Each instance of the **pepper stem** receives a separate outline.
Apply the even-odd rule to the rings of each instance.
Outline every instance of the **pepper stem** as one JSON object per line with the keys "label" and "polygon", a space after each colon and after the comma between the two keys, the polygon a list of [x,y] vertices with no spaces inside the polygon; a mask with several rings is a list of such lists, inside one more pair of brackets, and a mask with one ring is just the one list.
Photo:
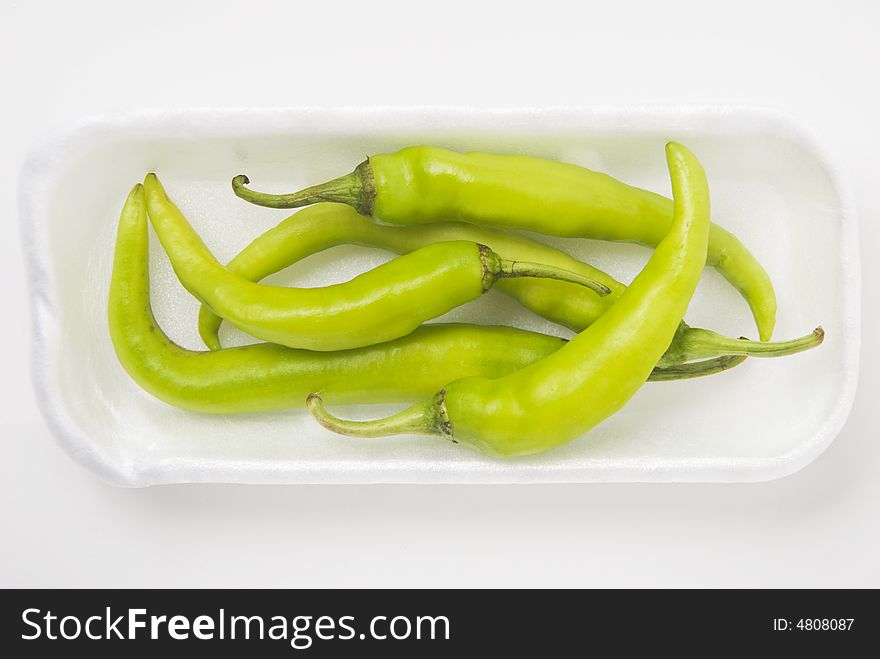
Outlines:
{"label": "pepper stem", "polygon": [[400,434],[445,434],[448,430],[448,423],[443,420],[445,408],[442,404],[443,391],[428,402],[418,403],[395,414],[382,419],[367,421],[344,420],[329,413],[326,409],[319,393],[312,393],[307,398],[306,404],[315,419],[325,428],[337,433],[354,437],[371,438]]}
{"label": "pepper stem", "polygon": [[823,342],[825,334],[824,329],[820,326],[807,335],[789,341],[763,342],[750,340],[743,338],[735,339],[718,334],[709,330],[698,328],[689,328],[683,338],[683,350],[685,354],[686,360],[695,359],[721,354],[730,355],[742,355],[758,358],[771,358],[791,355],[811,349],[819,345]]}
{"label": "pepper stem", "polygon": [[575,284],[589,288],[601,296],[605,296],[611,293],[611,289],[594,279],[560,268],[538,263],[514,261],[500,259],[500,269],[497,275],[498,278],[513,278],[530,277],[554,279]]}
{"label": "pepper stem", "polygon": [[372,169],[368,160],[359,165],[350,173],[324,183],[309,187],[293,193],[283,194],[274,194],[258,192],[245,187],[251,182],[246,175],[240,174],[232,179],[232,189],[237,196],[252,204],[270,208],[285,209],[297,208],[321,202],[336,202],[350,205],[363,215],[371,215],[375,189],[373,183]]}
{"label": "pepper stem", "polygon": [[727,355],[701,361],[654,368],[648,379],[651,382],[663,382],[696,378],[716,374],[735,367],[747,359],[746,355]]}

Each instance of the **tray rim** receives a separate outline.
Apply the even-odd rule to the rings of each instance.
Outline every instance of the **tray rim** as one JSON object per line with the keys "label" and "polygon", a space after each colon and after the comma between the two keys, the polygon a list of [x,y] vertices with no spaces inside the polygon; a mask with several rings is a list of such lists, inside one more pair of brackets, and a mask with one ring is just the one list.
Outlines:
{"label": "tray rim", "polygon": [[[32,146],[20,170],[18,190],[19,223],[29,291],[32,334],[30,371],[40,410],[58,444],[80,464],[89,468],[105,482],[125,488],[180,483],[295,484],[438,484],[583,483],[592,482],[735,483],[768,481],[791,475],[817,459],[836,438],[850,414],[858,386],[861,339],[861,273],[858,222],[853,191],[839,162],[801,119],[777,109],[762,106],[705,104],[657,105],[632,105],[481,107],[429,105],[397,106],[330,106],[149,108],[87,116],[52,129]],[[572,129],[578,123],[593,129],[603,126],[655,132],[664,125],[683,134],[697,122],[717,122],[734,114],[742,131],[744,121],[756,128],[772,128],[776,134],[799,144],[825,168],[840,201],[844,291],[843,310],[845,383],[829,416],[804,448],[771,458],[726,460],[723,468],[711,466],[712,459],[679,460],[675,469],[650,470],[591,467],[588,475],[580,467],[517,465],[511,470],[505,462],[489,471],[460,470],[443,472],[441,481],[435,473],[413,473],[405,467],[358,466],[341,477],[314,479],[316,469],[302,462],[296,471],[259,464],[237,471],[235,479],[223,475],[223,468],[199,463],[203,478],[195,478],[182,466],[165,471],[153,467],[136,469],[130,460],[115,460],[92,444],[64,407],[64,398],[51,370],[56,349],[52,334],[57,307],[44,223],[46,194],[63,169],[65,159],[56,156],[91,140],[130,134],[132,128],[144,135],[194,137],[223,134],[236,135],[259,134],[292,126],[307,119],[327,127],[352,126],[363,129],[371,122],[424,125],[426,117],[440,115],[460,124],[493,126],[493,118],[518,117],[531,121],[549,118]]]}

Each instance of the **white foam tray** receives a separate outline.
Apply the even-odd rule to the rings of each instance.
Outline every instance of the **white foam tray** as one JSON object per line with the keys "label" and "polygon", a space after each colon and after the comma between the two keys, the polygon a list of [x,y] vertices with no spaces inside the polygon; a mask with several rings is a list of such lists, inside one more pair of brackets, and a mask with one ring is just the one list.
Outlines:
{"label": "white foam tray", "polygon": [[[627,107],[619,108],[488,110],[433,108],[389,109],[256,109],[147,112],[91,119],[36,146],[22,169],[20,208],[33,302],[34,376],[44,415],[64,448],[110,483],[131,486],[184,482],[286,483],[467,483],[628,481],[758,481],[788,475],[816,458],[836,436],[849,412],[857,381],[860,328],[860,280],[856,219],[850,195],[825,153],[798,123],[774,112],[736,107]],[[547,454],[509,461],[493,460],[435,438],[402,437],[365,441],[336,436],[317,426],[303,410],[241,416],[211,416],[178,411],[148,396],[129,379],[115,359],[106,324],[106,302],[117,216],[126,192],[150,170],[158,171],[172,196],[220,259],[225,260],[287,214],[248,205],[231,195],[229,179],[245,171],[260,189],[290,190],[345,173],[368,155],[423,142],[458,149],[532,153],[597,168],[631,183],[670,193],[662,146],[668,138],[683,141],[699,155],[710,177],[714,220],[736,233],[768,269],[780,299],[776,338],[798,337],[821,323],[828,335],[818,350],[778,360],[753,360],[711,379],[646,385],[625,409],[582,438]],[[151,267],[155,313],[164,329],[185,347],[200,348],[195,321],[196,303],[178,284],[154,236]],[[714,271],[705,273],[687,320],[734,335],[756,335],[745,303]],[[386,260],[389,255],[360,248],[340,247],[306,260],[273,280],[313,285],[338,281]],[[634,246],[556,239],[551,241],[629,281],[648,256],[647,251]],[[443,318],[481,322],[502,322],[558,334],[562,331],[526,313],[502,294],[493,292]],[[397,408],[333,408],[345,416],[376,416]],[[246,340],[228,328],[223,333],[228,345]]]}

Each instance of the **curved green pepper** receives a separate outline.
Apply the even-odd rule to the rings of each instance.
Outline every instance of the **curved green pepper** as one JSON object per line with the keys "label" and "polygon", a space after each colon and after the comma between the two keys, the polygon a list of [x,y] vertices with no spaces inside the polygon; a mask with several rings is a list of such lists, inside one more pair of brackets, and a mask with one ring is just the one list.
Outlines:
{"label": "curved green pepper", "polygon": [[[457,222],[441,222],[411,227],[380,225],[360,215],[349,206],[335,203],[319,203],[295,214],[258,237],[229,262],[226,269],[247,280],[258,281],[312,254],[340,244],[355,244],[386,249],[399,254],[409,253],[436,242],[463,240],[484,244],[507,259],[543,263],[572,272],[602,284],[611,291],[607,296],[599,296],[585,287],[550,279],[512,279],[500,281],[494,286],[544,318],[579,332],[598,320],[622,295],[627,287],[606,273],[559,250],[521,235]],[[705,329],[691,327],[683,323],[670,346],[658,363],[660,367],[668,368],[682,363],[724,355],[743,355],[757,357],[777,357],[793,354],[819,345],[825,336],[821,328],[803,337],[783,342],[761,342],[730,338]],[[223,320],[203,304],[199,313],[199,334],[210,349],[220,349],[218,333]]]}
{"label": "curved green pepper", "polygon": [[[489,226],[524,229],[552,235],[629,242],[655,247],[668,232],[672,219],[673,201],[661,195],[631,186],[602,173],[565,163],[527,156],[480,153],[460,153],[434,147],[408,147],[396,153],[372,156],[348,175],[292,194],[272,195],[247,189],[248,178],[241,174],[232,180],[233,191],[240,197],[252,203],[275,208],[294,208],[322,201],[347,203],[362,213],[393,224],[417,224],[446,220],[460,220]],[[750,306],[762,341],[770,340],[776,318],[776,299],[771,280],[759,262],[733,234],[714,224],[710,231],[707,264],[714,267],[742,294]]]}
{"label": "curved green pepper", "polygon": [[419,403],[388,419],[364,422],[343,421],[328,414],[318,393],[309,397],[309,406],[318,421],[333,431],[359,436],[373,436],[407,432],[440,434],[494,456],[518,456],[544,451],[574,439],[619,410],[642,386],[676,333],[704,268],[710,227],[708,183],[702,167],[694,155],[681,145],[669,143],[666,150],[675,202],[673,222],[667,236],[661,240],[646,266],[613,306],[602,317],[558,351],[514,373],[497,379],[479,377],[456,380],[439,391],[430,401]]}
{"label": "curved green pepper", "polygon": [[386,342],[409,334],[423,322],[441,315],[464,303],[479,297],[499,279],[513,277],[550,277],[580,284],[603,294],[610,292],[605,286],[580,275],[542,264],[506,261],[483,245],[461,240],[430,244],[343,283],[317,288],[293,288],[261,285],[231,273],[216,260],[179,210],[170,200],[155,175],[150,173],[144,183],[149,218],[181,282],[194,296],[237,327],[257,338],[290,347],[317,350],[340,350]]}

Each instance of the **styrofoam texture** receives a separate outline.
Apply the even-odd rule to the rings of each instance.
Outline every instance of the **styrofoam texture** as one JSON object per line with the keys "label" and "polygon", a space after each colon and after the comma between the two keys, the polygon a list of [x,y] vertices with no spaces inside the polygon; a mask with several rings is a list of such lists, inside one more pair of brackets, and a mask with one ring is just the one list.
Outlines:
{"label": "styrofoam texture", "polygon": [[[848,415],[857,383],[860,334],[860,278],[856,216],[850,194],[825,152],[796,120],[773,111],[741,107],[608,107],[495,110],[456,108],[319,108],[152,111],[90,119],[35,146],[21,173],[20,210],[33,299],[34,377],[43,412],[63,447],[109,482],[129,486],[184,482],[287,483],[472,483],[626,481],[758,481],[787,475],[815,459],[835,437]],[[158,171],[170,194],[221,260],[225,260],[288,213],[253,207],[232,196],[230,176],[245,171],[260,189],[286,191],[343,174],[368,155],[423,142],[458,149],[535,154],[599,169],[628,182],[670,194],[663,145],[669,139],[681,140],[696,152],[707,169],[712,191],[713,220],[736,233],[768,269],[780,300],[776,338],[800,336],[821,323],[828,335],[820,349],[778,360],[747,360],[741,367],[708,379],[646,385],[623,410],[577,441],[545,454],[512,460],[490,459],[436,438],[400,437],[365,441],[336,436],[319,427],[303,409],[235,417],[182,412],[153,399],[130,380],[115,359],[106,324],[106,301],[117,217],[126,192],[149,171]],[[156,238],[151,236],[151,273],[155,314],[168,334],[187,348],[202,348],[195,327],[196,302],[180,287]],[[716,272],[708,270],[689,309],[688,322],[734,335],[756,335],[746,305]],[[390,258],[385,252],[340,246],[310,258],[271,280],[310,286],[340,281]],[[502,323],[563,335],[567,332],[528,313],[500,293],[492,292],[438,320]],[[629,282],[650,252],[635,246],[541,237]],[[400,406],[338,407],[326,402],[340,415],[367,418],[387,414]],[[227,326],[222,335],[229,346],[249,340]]]}

